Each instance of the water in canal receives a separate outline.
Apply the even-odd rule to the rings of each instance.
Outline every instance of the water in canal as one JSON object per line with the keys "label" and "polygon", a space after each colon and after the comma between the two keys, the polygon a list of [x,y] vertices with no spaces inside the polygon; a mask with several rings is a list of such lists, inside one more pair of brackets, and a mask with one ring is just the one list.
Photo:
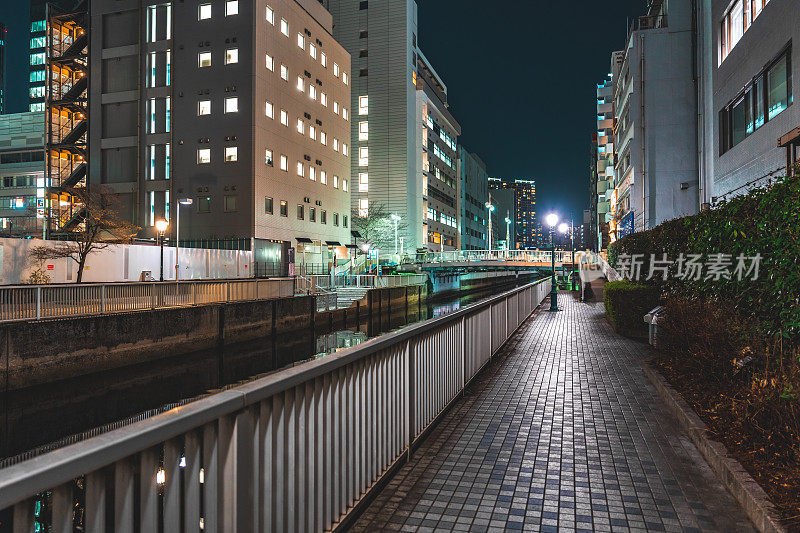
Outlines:
{"label": "water in canal", "polygon": [[[16,391],[5,391],[0,394],[0,414],[4,417],[0,436],[0,458],[6,458],[70,436],[138,415],[149,416],[172,405],[275,370],[274,361],[304,361],[323,356],[368,340],[365,324],[347,330],[317,335],[314,344],[302,333],[293,338],[282,338],[275,348],[277,353],[273,354],[270,339],[226,347],[224,357],[212,350],[188,354]],[[409,306],[408,315],[393,316],[377,335],[403,326],[452,312],[514,286],[513,284],[487,292],[458,295],[446,299]]]}

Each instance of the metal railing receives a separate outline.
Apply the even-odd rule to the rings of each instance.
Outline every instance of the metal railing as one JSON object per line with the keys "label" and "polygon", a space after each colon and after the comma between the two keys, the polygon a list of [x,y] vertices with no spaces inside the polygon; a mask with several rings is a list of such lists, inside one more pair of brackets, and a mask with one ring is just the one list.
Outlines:
{"label": "metal railing", "polygon": [[0,321],[31,320],[77,316],[124,311],[146,310],[158,308],[284,297],[292,297],[295,293],[295,280],[291,278],[259,279],[220,281],[195,281],[143,283],[97,284],[23,286],[0,287]]}
{"label": "metal railing", "polygon": [[427,274],[410,274],[406,275],[384,275],[380,276],[372,275],[337,275],[332,277],[328,275],[316,276],[305,276],[314,280],[314,286],[329,289],[333,289],[351,287],[376,288],[390,288],[423,285],[427,280]]}
{"label": "metal railing", "polygon": [[76,515],[85,531],[132,531],[135,524],[144,531],[196,531],[202,523],[203,531],[321,531],[348,524],[348,512],[402,464],[441,414],[550,292],[549,280],[541,280],[441,317],[416,324],[326,357],[252,381],[142,421],[51,452],[0,471],[0,509],[13,507],[14,531],[32,531],[37,498],[47,498],[52,531],[72,531]]}
{"label": "metal railing", "polygon": [[[504,262],[543,263],[550,265],[552,260],[551,251],[547,250],[506,250],[478,251],[457,250],[455,251],[431,252],[418,256],[418,262],[425,263],[458,263],[481,262]],[[558,266],[565,262],[571,263],[571,251],[555,251],[555,261]]]}

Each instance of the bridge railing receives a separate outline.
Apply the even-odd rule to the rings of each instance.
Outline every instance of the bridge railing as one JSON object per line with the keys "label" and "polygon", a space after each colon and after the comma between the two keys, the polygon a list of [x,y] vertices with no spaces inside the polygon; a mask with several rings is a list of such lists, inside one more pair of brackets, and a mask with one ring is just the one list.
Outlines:
{"label": "bridge railing", "polygon": [[389,288],[421,285],[425,283],[427,279],[427,274],[410,274],[406,275],[384,275],[380,276],[372,275],[336,275],[332,277],[328,275],[314,276],[308,276],[313,279],[316,286],[328,289],[332,289],[350,287],[379,288]]}
{"label": "bridge railing", "polygon": [[155,416],[0,470],[0,509],[13,507],[14,531],[34,531],[37,502],[46,499],[53,532],[72,531],[75,519],[81,520],[84,531],[132,531],[136,523],[141,531],[197,531],[324,531],[346,523],[366,494],[376,490],[404,462],[440,415],[549,293],[549,280],[541,280],[455,312],[411,326],[338,353],[264,377]]}
{"label": "bridge railing", "polygon": [[[497,262],[518,262],[541,263],[551,263],[552,259],[551,250],[495,250],[489,251],[457,250],[455,251],[430,252],[423,255],[419,260],[424,263],[461,263],[490,261]],[[571,261],[571,252],[555,251],[555,261],[559,264]]]}

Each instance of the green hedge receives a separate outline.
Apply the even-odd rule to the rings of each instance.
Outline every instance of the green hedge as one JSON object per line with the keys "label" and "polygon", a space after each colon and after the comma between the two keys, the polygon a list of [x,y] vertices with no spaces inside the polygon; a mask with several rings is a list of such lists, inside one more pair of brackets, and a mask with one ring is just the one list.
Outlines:
{"label": "green hedge", "polygon": [[651,254],[659,259],[665,252],[669,259],[676,259],[681,254],[701,254],[705,260],[711,254],[730,254],[734,259],[741,254],[750,257],[761,254],[760,274],[757,280],[747,279],[706,279],[686,281],[675,278],[675,266],[665,282],[657,276],[645,283],[656,286],[667,294],[687,298],[721,302],[743,316],[757,318],[766,334],[782,333],[785,337],[797,337],[800,332],[800,178],[783,178],[770,187],[757,189],[747,194],[723,203],[711,210],[692,216],[666,222],[651,230],[632,234],[614,243],[609,249],[609,262],[617,266],[620,254],[644,254],[643,274],[648,273]]}
{"label": "green hedge", "polygon": [[607,283],[604,288],[604,302],[607,315],[618,333],[625,335],[645,339],[648,335],[648,326],[644,321],[644,315],[658,305],[660,292],[658,288],[652,285],[631,282],[626,280]]}

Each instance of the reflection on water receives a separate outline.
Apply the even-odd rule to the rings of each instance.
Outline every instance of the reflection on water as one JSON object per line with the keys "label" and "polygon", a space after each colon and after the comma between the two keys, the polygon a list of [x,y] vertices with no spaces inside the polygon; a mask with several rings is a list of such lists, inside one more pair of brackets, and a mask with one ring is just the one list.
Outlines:
{"label": "reflection on water", "polygon": [[349,330],[345,330],[319,336],[316,343],[316,353],[315,358],[319,358],[353,346],[356,346],[364,342],[368,339],[367,334],[362,332],[356,332]]}

